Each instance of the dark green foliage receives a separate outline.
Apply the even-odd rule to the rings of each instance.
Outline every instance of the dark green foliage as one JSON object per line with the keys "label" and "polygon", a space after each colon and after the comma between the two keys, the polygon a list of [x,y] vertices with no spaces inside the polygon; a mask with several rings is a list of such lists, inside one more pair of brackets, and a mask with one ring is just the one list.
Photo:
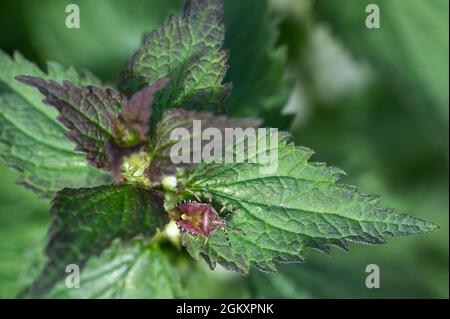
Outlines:
{"label": "dark green foliage", "polygon": [[57,193],[51,204],[50,212],[52,219],[49,231],[49,240],[46,250],[48,262],[37,279],[30,288],[27,294],[30,297],[40,297],[50,290],[55,283],[66,275],[65,269],[67,265],[74,264],[82,268],[90,256],[99,255],[111,244],[114,239],[119,238],[125,242],[140,234],[148,238],[152,236],[158,228],[162,228],[167,222],[167,215],[164,211],[163,204],[163,198],[161,194],[127,185],[114,186],[107,185],[88,189],[64,189]]}

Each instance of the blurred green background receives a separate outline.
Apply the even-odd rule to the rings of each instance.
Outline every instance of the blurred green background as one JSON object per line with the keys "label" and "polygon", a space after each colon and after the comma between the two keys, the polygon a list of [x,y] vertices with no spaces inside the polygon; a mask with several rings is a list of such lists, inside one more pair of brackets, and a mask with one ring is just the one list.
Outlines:
{"label": "blurred green background", "polygon": [[[264,0],[225,0],[226,46],[231,52],[229,79],[234,81],[235,90],[230,100],[230,114],[262,116],[268,125],[290,130],[297,143],[314,149],[317,153],[314,159],[342,167],[349,175],[344,182],[356,185],[364,193],[382,194],[385,205],[431,221],[441,226],[441,230],[422,236],[390,239],[386,246],[351,246],[349,254],[334,250],[331,258],[314,251],[306,251],[307,263],[280,266],[278,274],[255,273],[245,278],[222,270],[209,271],[203,263],[196,263],[173,247],[165,247],[179,271],[188,296],[208,298],[223,297],[336,298],[449,298],[449,282],[448,128],[449,122],[448,69],[448,0],[442,0],[341,0],[272,0],[266,5]],[[160,25],[169,13],[180,8],[181,0],[70,0],[2,0],[0,6],[0,49],[10,54],[16,50],[43,68],[47,60],[90,70],[105,82],[114,84],[116,75],[139,44],[143,33]],[[40,252],[48,223],[48,203],[15,185],[15,174],[0,163],[0,297],[12,298],[18,293],[35,254]],[[281,56],[286,53],[285,71],[292,92],[287,100],[287,88],[279,83],[276,64],[272,69],[267,66],[272,54]],[[381,269],[381,288],[368,290],[365,285],[365,266],[376,263]],[[67,29],[64,25],[68,3],[78,3],[81,13],[81,29]],[[380,6],[381,29],[365,28],[366,5],[374,2]],[[270,73],[275,80],[264,87],[256,79]]]}

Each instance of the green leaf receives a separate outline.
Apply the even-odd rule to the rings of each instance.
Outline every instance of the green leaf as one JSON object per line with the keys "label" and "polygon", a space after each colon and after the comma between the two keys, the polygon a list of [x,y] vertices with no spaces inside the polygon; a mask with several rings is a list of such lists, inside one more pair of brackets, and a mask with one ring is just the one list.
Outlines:
{"label": "green leaf", "polygon": [[51,204],[51,211],[52,221],[49,231],[49,240],[46,250],[48,260],[47,264],[37,279],[31,286],[28,292],[28,296],[35,297],[41,296],[50,290],[65,274],[66,265],[75,264],[82,269],[87,260],[94,255],[98,255],[111,244],[113,240],[119,238],[126,241],[140,234],[150,237],[155,233],[157,228],[162,228],[167,221],[167,215],[164,210],[162,196],[158,193],[124,184],[119,186],[108,185],[87,189],[64,189],[57,193]]}
{"label": "green leaf", "polygon": [[[151,142],[152,154],[151,164],[148,173],[149,178],[153,182],[158,182],[167,175],[176,175],[178,168],[191,169],[197,165],[193,160],[188,163],[183,162],[175,164],[171,156],[171,150],[174,145],[181,142],[185,145],[193,145],[194,139],[201,139],[199,147],[194,146],[189,149],[189,159],[200,158],[205,145],[210,141],[206,139],[202,139],[202,131],[194,131],[193,125],[194,121],[201,121],[201,125],[202,129],[213,128],[218,129],[222,135],[226,128],[240,128],[245,129],[249,127],[256,127],[260,125],[261,121],[257,119],[231,119],[223,115],[217,116],[209,112],[204,112],[188,111],[181,109],[172,109],[164,113],[161,120],[156,127],[154,137]],[[171,135],[175,129],[185,129],[188,133],[178,140],[171,139]]]}
{"label": "green leaf", "polygon": [[48,298],[114,298],[118,299],[131,298],[181,298],[186,295],[181,283],[180,275],[171,264],[164,253],[160,249],[144,246],[140,240],[129,244],[124,247],[119,241],[115,241],[111,248],[103,252],[99,258],[93,258],[89,260],[80,276],[80,289],[68,289],[64,283],[58,284],[53,291],[48,294]]}
{"label": "green leaf", "polygon": [[48,197],[63,187],[86,187],[99,185],[108,182],[111,178],[106,174],[91,167],[86,163],[83,154],[74,151],[75,145],[64,137],[65,130],[56,120],[57,112],[42,103],[42,96],[34,90],[16,81],[14,77],[20,74],[29,74],[46,78],[50,76],[56,80],[68,78],[82,85],[97,81],[91,75],[84,73],[78,73],[72,68],[66,69],[54,63],[48,65],[49,76],[44,73],[18,53],[12,59],[0,50],[0,159],[10,167],[20,172],[18,182],[43,197]]}
{"label": "green leaf", "polygon": [[[278,150],[278,169],[273,173],[260,174],[262,164],[254,163],[216,164],[202,165],[198,167],[187,187],[205,198],[210,197],[214,203],[237,209],[228,219],[228,234],[231,246],[227,242],[224,232],[219,230],[211,236],[205,245],[205,240],[194,240],[189,234],[182,234],[189,253],[195,257],[203,256],[213,269],[217,262],[228,268],[244,273],[248,273],[251,265],[265,271],[276,271],[275,262],[303,262],[303,251],[309,247],[329,254],[331,245],[348,251],[348,242],[371,244],[385,243],[384,237],[419,234],[433,230],[437,227],[432,223],[385,208],[381,206],[379,197],[360,194],[354,187],[337,182],[344,172],[339,169],[308,161],[313,152],[308,149],[290,144],[288,135],[282,135],[278,142],[278,146],[271,145],[270,151]],[[257,140],[261,140],[264,136],[260,134]],[[259,150],[253,154],[259,154],[263,150]]]}
{"label": "green leaf", "polygon": [[281,113],[290,93],[292,85],[286,79],[285,74],[287,59],[287,54],[285,46],[277,46],[276,42],[278,37],[278,20],[269,12],[267,0],[226,0],[224,4],[225,13],[224,20],[226,29],[225,42],[225,47],[231,51],[229,62],[230,66],[225,79],[233,83],[233,90],[227,102],[227,108],[229,116],[256,116],[262,118],[272,126],[276,124],[285,122]]}
{"label": "green leaf", "polygon": [[76,150],[85,152],[87,160],[94,166],[98,168],[111,169],[111,163],[106,151],[105,145],[107,141],[115,138],[113,128],[107,114],[117,117],[126,103],[126,98],[116,91],[112,89],[88,85],[89,86],[79,86],[68,80],[64,80],[62,85],[53,80],[48,80],[38,77],[26,75],[21,75],[16,77],[17,80],[23,83],[37,88],[45,97],[43,102],[56,108],[60,113],[58,120],[69,130],[65,136],[77,144]]}
{"label": "green leaf", "polygon": [[178,16],[173,15],[169,17],[163,27],[147,34],[141,47],[133,56],[126,70],[121,73],[118,86],[123,91],[130,95],[142,87],[164,77],[169,77],[173,79],[162,93],[160,98],[154,109],[154,117],[157,121],[167,108],[179,107],[190,109],[217,111],[223,110],[223,104],[231,89],[230,85],[222,83],[227,68],[226,63],[228,55],[221,49],[224,36],[224,27],[221,21],[223,13],[222,6],[218,0],[195,0],[186,2],[182,15]]}

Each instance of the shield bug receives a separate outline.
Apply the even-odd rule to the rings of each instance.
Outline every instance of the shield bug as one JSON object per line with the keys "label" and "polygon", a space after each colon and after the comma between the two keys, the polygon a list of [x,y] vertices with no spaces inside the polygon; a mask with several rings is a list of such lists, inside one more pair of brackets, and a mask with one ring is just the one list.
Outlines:
{"label": "shield bug", "polygon": [[224,227],[226,223],[224,219],[219,216],[219,215],[212,205],[209,204],[191,201],[185,201],[177,204],[171,215],[181,229],[189,233],[201,236],[208,237],[218,229]]}
{"label": "shield bug", "polygon": [[170,215],[175,221],[181,230],[197,236],[202,236],[209,238],[216,230],[220,229],[224,231],[229,243],[226,227],[226,220],[220,216],[211,204],[204,203],[193,201],[183,201],[175,206]]}

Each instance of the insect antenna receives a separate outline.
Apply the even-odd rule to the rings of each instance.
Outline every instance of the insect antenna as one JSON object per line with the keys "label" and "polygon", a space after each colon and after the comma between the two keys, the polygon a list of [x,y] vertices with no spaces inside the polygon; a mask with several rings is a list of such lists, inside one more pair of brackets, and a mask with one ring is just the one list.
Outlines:
{"label": "insect antenna", "polygon": [[195,197],[195,199],[199,202],[201,202],[201,199],[198,194],[197,194],[193,191],[187,188],[185,188],[186,191]]}

